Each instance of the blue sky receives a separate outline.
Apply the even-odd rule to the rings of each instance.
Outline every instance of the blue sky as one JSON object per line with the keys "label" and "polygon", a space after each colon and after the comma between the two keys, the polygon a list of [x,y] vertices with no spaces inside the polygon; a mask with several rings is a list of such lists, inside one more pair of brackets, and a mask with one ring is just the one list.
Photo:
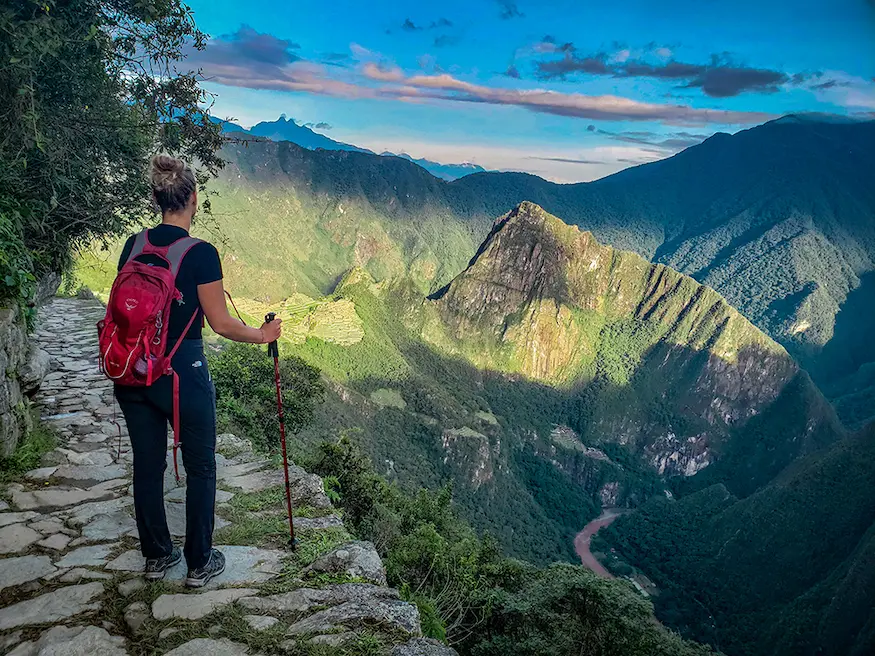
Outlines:
{"label": "blue sky", "polygon": [[471,161],[491,169],[527,171],[562,182],[594,179],[635,164],[665,157],[718,131],[734,132],[790,112],[823,112],[862,117],[875,115],[875,0],[736,0],[589,2],[566,0],[445,0],[439,3],[335,0],[331,2],[190,0],[199,27],[212,37],[205,51],[191,54],[189,63],[202,69],[216,98],[213,113],[247,126],[285,114],[301,123],[321,124],[325,135],[377,151],[390,150],[447,162]]}

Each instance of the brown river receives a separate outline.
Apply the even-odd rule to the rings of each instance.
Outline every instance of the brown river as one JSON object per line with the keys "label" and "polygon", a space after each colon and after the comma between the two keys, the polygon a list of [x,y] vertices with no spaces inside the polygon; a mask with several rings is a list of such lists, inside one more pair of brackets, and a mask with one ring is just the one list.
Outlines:
{"label": "brown river", "polygon": [[590,550],[591,538],[602,528],[610,524],[619,516],[625,512],[619,509],[604,509],[600,516],[586,525],[583,530],[576,535],[574,542],[576,552],[580,558],[583,565],[604,578],[615,578],[601,564],[593,555]]}

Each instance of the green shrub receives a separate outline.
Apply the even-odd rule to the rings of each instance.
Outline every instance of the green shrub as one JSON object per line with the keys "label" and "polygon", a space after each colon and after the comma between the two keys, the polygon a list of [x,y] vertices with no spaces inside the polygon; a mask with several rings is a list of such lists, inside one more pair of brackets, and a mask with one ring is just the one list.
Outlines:
{"label": "green shrub", "polygon": [[[279,444],[274,363],[262,347],[246,344],[232,343],[218,352],[207,355],[210,371],[216,387],[218,419],[222,428],[242,434],[249,438],[257,448],[268,451],[275,450]],[[314,404],[322,399],[324,387],[317,370],[296,357],[285,357],[280,360],[280,375],[285,423],[288,434],[294,434],[308,424],[312,417]]]}

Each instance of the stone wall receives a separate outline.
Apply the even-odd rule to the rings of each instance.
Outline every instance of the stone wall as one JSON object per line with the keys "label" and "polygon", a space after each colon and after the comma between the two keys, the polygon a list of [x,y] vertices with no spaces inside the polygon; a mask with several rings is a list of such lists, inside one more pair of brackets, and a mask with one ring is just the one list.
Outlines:
{"label": "stone wall", "polygon": [[0,309],[0,457],[9,457],[29,427],[30,415],[27,406],[27,397],[35,392],[50,366],[50,357],[46,352],[31,344],[28,338],[24,319],[16,306],[10,309]]}

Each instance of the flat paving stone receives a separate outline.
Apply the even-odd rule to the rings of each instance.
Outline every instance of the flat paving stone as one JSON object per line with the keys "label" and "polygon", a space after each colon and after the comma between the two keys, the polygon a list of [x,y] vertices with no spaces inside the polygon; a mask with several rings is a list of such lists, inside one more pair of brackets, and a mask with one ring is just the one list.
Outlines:
{"label": "flat paving stone", "polygon": [[224,639],[219,640],[204,638],[197,638],[182,645],[165,654],[165,656],[203,656],[208,653],[211,656],[248,656],[250,653],[247,646]]}
{"label": "flat paving stone", "polygon": [[13,492],[13,503],[22,510],[32,510],[39,509],[43,511],[58,508],[66,508],[72,506],[77,506],[86,502],[104,500],[113,497],[112,492],[99,490],[95,491],[76,488],[66,488],[58,487],[41,490],[31,491],[26,490]]}
{"label": "flat paving stone", "polygon": [[69,449],[59,449],[63,454],[67,456],[68,460],[71,465],[93,466],[107,466],[113,464],[113,456],[108,452],[104,450],[81,452]]}
{"label": "flat paving stone", "polygon": [[75,508],[63,511],[59,511],[57,514],[68,517],[68,523],[72,526],[81,526],[87,523],[96,516],[110,514],[120,509],[133,505],[133,499],[130,497],[121,497],[112,499],[79,505]]}
{"label": "flat paving stone", "polygon": [[55,563],[57,567],[96,566],[102,566],[106,564],[110,554],[116,546],[115,544],[101,544],[81,547],[70,552]]}
{"label": "flat paving stone", "polygon": [[101,604],[95,600],[104,592],[104,585],[96,582],[82,585],[65,587],[0,609],[0,631],[36,624],[43,624],[61,621],[85,612],[97,610]]}
{"label": "flat paving stone", "polygon": [[74,568],[59,576],[57,580],[65,584],[76,583],[85,580],[111,580],[113,576],[104,572],[100,572],[83,568]]}
{"label": "flat paving stone", "polygon": [[82,529],[82,537],[90,541],[115,541],[126,535],[135,535],[137,531],[136,520],[125,510],[119,510],[109,514],[96,516],[86,525]]}
{"label": "flat paving stone", "polygon": [[120,465],[63,465],[58,467],[54,473],[54,477],[61,480],[84,481],[94,481],[101,482],[124,477],[127,473],[126,468]]}
{"label": "flat paving stone", "polygon": [[[237,585],[251,585],[266,582],[282,571],[282,559],[288,556],[288,552],[278,550],[262,549],[256,547],[219,545],[215,546],[226,556],[226,567],[225,572],[211,581],[204,587],[208,590]],[[106,565],[106,570],[138,573],[144,571],[145,559],[138,550],[128,550]],[[187,575],[187,569],[184,561],[169,570],[165,576],[164,583],[181,584]]]}
{"label": "flat paving stone", "polygon": [[125,638],[118,636],[112,636],[103,628],[92,626],[84,627],[80,626],[76,627],[56,626],[43,633],[37,641],[20,644],[14,651],[10,652],[9,656],[129,656],[125,648]]}
{"label": "flat paving stone", "polygon": [[53,466],[49,467],[44,467],[28,471],[24,475],[26,479],[39,481],[48,479],[52,477],[57,469],[57,466]]}
{"label": "flat paving stone", "polygon": [[71,540],[70,536],[61,533],[57,533],[35,543],[38,546],[50,550],[60,552],[67,548]]}
{"label": "flat paving stone", "polygon": [[42,539],[42,534],[22,524],[11,524],[0,529],[0,554],[8,554],[21,552],[26,549],[32,544]]}
{"label": "flat paving stone", "polygon": [[195,620],[201,619],[221,607],[232,603],[239,598],[254,595],[258,590],[245,588],[231,588],[233,589],[213,590],[196,594],[174,594],[162,595],[154,601],[151,608],[153,617],[158,620],[178,619]]}
{"label": "flat paving stone", "polygon": [[39,555],[26,555],[24,556],[0,559],[0,590],[36,580],[54,573],[56,569],[48,556]]}
{"label": "flat paving stone", "polygon": [[0,513],[0,527],[3,527],[12,524],[22,523],[40,517],[40,514],[35,512],[30,511],[28,512],[8,512]]}
{"label": "flat paving stone", "polygon": [[29,527],[46,535],[48,535],[56,533],[63,529],[63,522],[56,518],[50,518],[46,519],[41,519],[28,524]]}

